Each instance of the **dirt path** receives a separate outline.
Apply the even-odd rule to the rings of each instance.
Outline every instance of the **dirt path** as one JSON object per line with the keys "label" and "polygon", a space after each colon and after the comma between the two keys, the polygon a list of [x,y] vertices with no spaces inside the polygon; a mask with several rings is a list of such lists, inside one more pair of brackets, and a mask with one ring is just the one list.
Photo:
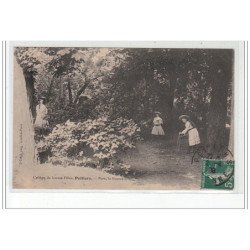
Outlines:
{"label": "dirt path", "polygon": [[131,165],[132,169],[136,171],[137,175],[137,180],[141,185],[150,184],[156,185],[159,184],[162,188],[167,189],[199,189],[201,180],[200,175],[200,162],[191,163],[192,154],[187,154],[185,145],[181,152],[177,152],[176,144],[172,141],[164,140],[152,140],[150,141],[145,141],[137,143],[136,150],[128,153],[122,157],[123,162]]}

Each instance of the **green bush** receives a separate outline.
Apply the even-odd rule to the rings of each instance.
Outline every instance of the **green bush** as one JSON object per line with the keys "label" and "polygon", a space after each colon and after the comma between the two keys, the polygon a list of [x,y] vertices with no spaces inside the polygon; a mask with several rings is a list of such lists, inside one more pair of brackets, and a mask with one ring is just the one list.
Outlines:
{"label": "green bush", "polygon": [[93,120],[89,119],[83,122],[72,122],[69,120],[65,123],[56,125],[49,135],[45,136],[43,140],[37,143],[37,151],[50,150],[53,157],[49,157],[51,162],[57,164],[61,164],[83,166],[92,166],[104,168],[111,164],[112,160],[119,151],[134,148],[134,142],[139,139],[140,128],[138,126],[134,121],[121,118],[111,121],[104,117]]}

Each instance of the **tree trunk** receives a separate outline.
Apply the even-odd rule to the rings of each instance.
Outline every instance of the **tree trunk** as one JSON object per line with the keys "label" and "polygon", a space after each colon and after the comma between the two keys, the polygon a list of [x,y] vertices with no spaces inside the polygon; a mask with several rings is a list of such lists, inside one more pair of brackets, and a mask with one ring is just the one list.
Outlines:
{"label": "tree trunk", "polygon": [[14,113],[13,122],[13,188],[26,188],[25,185],[30,182],[26,182],[23,178],[26,171],[25,169],[33,168],[36,161],[34,134],[34,131],[32,119],[31,108],[30,110],[32,100],[31,95],[32,90],[31,85],[26,82],[27,76],[24,76],[24,73],[19,64],[14,59],[13,86],[13,109]]}
{"label": "tree trunk", "polygon": [[55,80],[55,75],[53,75],[48,89],[46,97],[48,98],[46,98],[48,102],[49,101],[52,95],[52,91],[54,86]]}
{"label": "tree trunk", "polygon": [[70,79],[68,79],[67,84],[68,93],[69,101],[70,106],[71,105],[73,101],[72,94],[71,86],[70,81]]}
{"label": "tree trunk", "polygon": [[34,120],[36,113],[35,105],[36,101],[35,97],[35,93],[34,80],[35,82],[34,76],[34,72],[31,72],[23,70],[23,73],[25,78],[27,94],[29,103],[29,106]]}
{"label": "tree trunk", "polygon": [[167,111],[166,109],[167,117],[167,123],[168,121],[167,128],[172,136],[174,131],[173,120],[173,111],[174,95],[176,87],[177,80],[176,65],[173,63],[169,63],[168,67],[169,69],[169,78],[170,84],[167,95],[168,97],[166,101],[167,101],[167,107],[166,105]]}
{"label": "tree trunk", "polygon": [[63,79],[64,78],[60,77],[59,88],[59,96],[60,104],[58,104],[62,107],[63,107],[64,99],[64,85],[62,81]]}
{"label": "tree trunk", "polygon": [[214,54],[211,67],[210,74],[212,77],[212,87],[210,107],[209,111],[208,118],[207,139],[209,152],[213,154],[218,153],[223,150],[227,147],[226,136],[226,130],[227,106],[228,89],[229,85],[232,80],[232,60],[231,49],[223,53],[218,52],[214,52],[218,54]]}

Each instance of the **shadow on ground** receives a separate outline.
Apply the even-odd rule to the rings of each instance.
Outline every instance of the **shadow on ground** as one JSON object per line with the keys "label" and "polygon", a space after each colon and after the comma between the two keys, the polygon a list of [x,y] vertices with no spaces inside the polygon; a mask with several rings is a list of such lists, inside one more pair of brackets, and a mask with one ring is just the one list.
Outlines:
{"label": "shadow on ground", "polygon": [[136,178],[137,182],[142,185],[149,184],[159,184],[167,189],[199,189],[201,180],[201,161],[192,163],[192,153],[188,154],[187,151],[188,146],[186,141],[183,141],[181,150],[178,152],[175,140],[157,139],[149,140],[138,142],[135,150],[131,150],[119,156],[122,162],[131,166],[131,173],[130,178]]}

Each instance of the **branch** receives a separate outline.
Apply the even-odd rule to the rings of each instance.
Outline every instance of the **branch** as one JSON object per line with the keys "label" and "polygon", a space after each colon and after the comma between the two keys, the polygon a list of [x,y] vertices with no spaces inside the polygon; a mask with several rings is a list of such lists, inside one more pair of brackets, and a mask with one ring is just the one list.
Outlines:
{"label": "branch", "polygon": [[81,94],[83,93],[90,83],[90,80],[87,80],[83,86],[79,89],[76,95],[74,100],[74,104],[76,104]]}
{"label": "branch", "polygon": [[52,78],[50,84],[50,86],[48,88],[47,94],[47,98],[49,101],[52,91],[54,82],[55,76],[53,73]]}
{"label": "branch", "polygon": [[84,85],[79,89],[76,95],[74,100],[74,104],[76,104],[80,96],[86,89],[91,82],[98,79],[99,78],[103,76],[98,76],[96,77],[95,77],[91,79],[86,80]]}
{"label": "branch", "polygon": [[72,93],[71,88],[70,81],[68,78],[67,84],[69,99],[69,103],[72,104],[73,98],[72,97]]}

